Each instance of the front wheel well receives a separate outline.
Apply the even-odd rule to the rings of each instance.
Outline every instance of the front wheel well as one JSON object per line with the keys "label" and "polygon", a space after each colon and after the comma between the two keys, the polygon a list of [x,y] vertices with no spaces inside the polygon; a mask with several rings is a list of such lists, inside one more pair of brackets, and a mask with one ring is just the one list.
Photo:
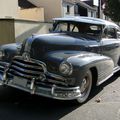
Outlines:
{"label": "front wheel well", "polygon": [[93,86],[93,87],[96,86],[98,78],[98,73],[96,67],[92,67],[91,69],[90,67],[90,70],[92,74]]}

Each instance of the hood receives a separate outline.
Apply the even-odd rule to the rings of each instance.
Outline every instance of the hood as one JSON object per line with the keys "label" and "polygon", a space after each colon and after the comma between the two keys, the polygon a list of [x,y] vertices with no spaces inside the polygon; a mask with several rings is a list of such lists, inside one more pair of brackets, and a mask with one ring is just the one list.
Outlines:
{"label": "hood", "polygon": [[40,45],[42,43],[46,43],[50,45],[63,45],[61,46],[68,45],[76,45],[74,46],[79,45],[84,45],[84,46],[88,43],[88,39],[89,40],[92,38],[88,38],[84,36],[81,36],[77,33],[78,34],[74,33],[55,33],[51,34],[47,34],[36,36],[35,35],[33,43],[39,43],[40,41]]}
{"label": "hood", "polygon": [[[80,34],[78,37],[78,34],[62,33],[54,33],[52,34],[48,34],[36,36],[34,36],[28,39],[26,42],[27,51],[30,52],[32,58],[38,58],[38,59],[43,57],[46,53],[53,51],[64,50],[82,51],[86,51],[87,46],[88,47],[90,38],[83,37],[83,35],[81,38]],[[92,41],[95,42],[95,40]]]}

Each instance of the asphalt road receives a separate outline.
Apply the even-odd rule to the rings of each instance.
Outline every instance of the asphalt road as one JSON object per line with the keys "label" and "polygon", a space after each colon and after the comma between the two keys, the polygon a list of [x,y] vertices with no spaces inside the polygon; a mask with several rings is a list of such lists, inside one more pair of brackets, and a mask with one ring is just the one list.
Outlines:
{"label": "asphalt road", "polygon": [[120,120],[120,78],[118,75],[114,75],[113,77],[99,87],[96,88],[92,94],[90,100],[86,103],[82,105],[78,105],[74,102],[68,101],[63,101],[55,100],[29,94],[12,88],[0,86],[0,120]]}

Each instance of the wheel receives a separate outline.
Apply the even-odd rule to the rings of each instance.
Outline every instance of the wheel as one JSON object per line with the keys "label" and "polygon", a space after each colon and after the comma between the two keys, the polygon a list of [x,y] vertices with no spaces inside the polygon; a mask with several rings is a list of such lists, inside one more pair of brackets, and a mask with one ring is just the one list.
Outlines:
{"label": "wheel", "polygon": [[84,77],[82,81],[80,81],[79,85],[80,87],[81,95],[78,99],[77,97],[77,102],[80,103],[85,103],[83,102],[87,101],[88,98],[90,94],[92,87],[92,74],[90,70],[89,69],[86,73],[86,75]]}

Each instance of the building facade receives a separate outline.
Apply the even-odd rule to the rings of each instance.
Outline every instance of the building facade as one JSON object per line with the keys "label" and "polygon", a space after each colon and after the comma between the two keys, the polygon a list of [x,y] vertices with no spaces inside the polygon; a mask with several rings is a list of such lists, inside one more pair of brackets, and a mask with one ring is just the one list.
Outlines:
{"label": "building facade", "polygon": [[45,8],[44,9],[45,17],[45,21],[51,21],[53,17],[54,18],[57,17],[72,16],[77,16],[75,15],[83,16],[96,17],[97,10],[96,7],[92,7],[84,2],[83,2],[80,0],[27,0],[36,6],[41,7]]}
{"label": "building facade", "polygon": [[38,21],[44,21],[44,8],[40,7],[37,6],[26,0],[18,0],[18,16],[20,19],[24,19]]}
{"label": "building facade", "polygon": [[15,0],[9,1],[5,0],[1,0],[0,9],[1,9],[0,18],[6,18],[4,17],[10,18],[14,18],[23,19],[39,21],[52,21],[52,18],[58,17],[73,16],[83,16],[94,17],[98,17],[99,0]]}
{"label": "building facade", "polygon": [[44,8],[40,7],[38,7],[30,3],[29,1],[25,0],[1,0],[0,3],[0,18],[8,18],[23,19],[31,20],[40,21],[44,21]]}
{"label": "building facade", "polygon": [[[85,2],[78,0],[63,0],[63,5],[66,4],[67,8],[69,6],[71,10],[71,12],[70,13],[72,12],[72,15],[73,15],[78,16],[83,16],[94,17],[98,17],[96,16],[97,14],[97,7],[93,6],[89,6],[91,5],[85,3]],[[68,4],[71,3],[73,7],[74,10],[72,10],[72,7]],[[67,15],[71,15],[71,14],[69,14]],[[66,12],[65,10],[64,12]]]}
{"label": "building facade", "polygon": [[0,18],[13,18],[17,17],[18,3],[18,1],[16,0],[0,0]]}
{"label": "building facade", "polygon": [[36,6],[39,7],[43,7],[44,9],[44,13],[45,21],[50,21],[53,19],[51,18],[58,17],[62,17],[62,0],[27,0]]}

